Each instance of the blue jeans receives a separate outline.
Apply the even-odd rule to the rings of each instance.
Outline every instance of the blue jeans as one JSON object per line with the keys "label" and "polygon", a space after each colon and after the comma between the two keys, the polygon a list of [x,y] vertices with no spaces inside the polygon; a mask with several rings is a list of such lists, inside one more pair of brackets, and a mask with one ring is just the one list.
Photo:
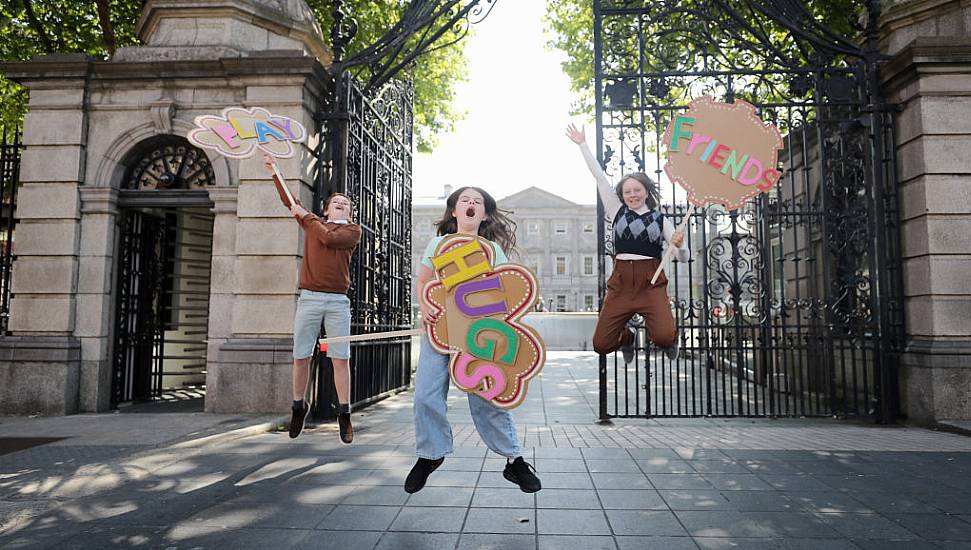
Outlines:
{"label": "blue jeans", "polygon": [[[447,397],[450,381],[448,366],[449,355],[438,354],[423,335],[415,382],[414,415],[417,457],[434,460],[453,452],[453,438],[450,424],[447,419]],[[495,408],[487,401],[472,393],[468,393],[471,416],[482,441],[494,452],[505,457],[514,458],[522,455],[512,414],[507,410]]]}

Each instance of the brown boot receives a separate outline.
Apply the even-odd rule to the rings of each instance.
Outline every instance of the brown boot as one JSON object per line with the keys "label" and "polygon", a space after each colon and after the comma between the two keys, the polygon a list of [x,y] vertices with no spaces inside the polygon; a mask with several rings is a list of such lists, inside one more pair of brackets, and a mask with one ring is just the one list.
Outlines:
{"label": "brown boot", "polygon": [[353,427],[351,421],[351,414],[349,413],[339,412],[337,417],[339,426],[340,438],[343,443],[348,444],[352,443],[353,439]]}

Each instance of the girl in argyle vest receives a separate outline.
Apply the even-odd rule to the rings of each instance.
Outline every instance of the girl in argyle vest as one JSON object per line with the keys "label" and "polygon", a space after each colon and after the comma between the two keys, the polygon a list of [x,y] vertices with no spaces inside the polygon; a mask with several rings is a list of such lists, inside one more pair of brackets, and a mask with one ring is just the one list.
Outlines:
{"label": "girl in argyle vest", "polygon": [[599,194],[606,213],[612,219],[615,255],[613,272],[607,284],[607,290],[593,338],[593,347],[598,353],[607,354],[621,348],[626,362],[634,361],[634,333],[627,325],[635,313],[643,316],[650,339],[672,360],[677,358],[679,348],[675,325],[667,294],[667,279],[663,271],[655,284],[651,284],[652,277],[660,263],[665,243],[676,248],[677,257],[680,262],[690,261],[690,250],[684,244],[684,237],[659,210],[659,194],[656,183],[647,175],[639,172],[625,175],[613,188],[587,145],[583,129],[570,125],[567,130],[567,137],[579,146],[587,165],[597,182]]}

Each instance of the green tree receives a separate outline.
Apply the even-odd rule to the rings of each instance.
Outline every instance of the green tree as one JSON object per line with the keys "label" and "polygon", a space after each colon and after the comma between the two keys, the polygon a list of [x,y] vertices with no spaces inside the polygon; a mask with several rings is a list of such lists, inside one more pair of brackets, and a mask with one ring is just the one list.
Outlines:
{"label": "green tree", "polygon": [[[134,31],[144,0],[98,0],[94,2],[80,2],[69,0],[12,0],[0,4],[0,59],[7,61],[26,61],[36,56],[53,53],[84,53],[98,59],[109,60],[116,48],[139,45]],[[427,151],[434,147],[440,134],[451,130],[464,114],[454,109],[452,99],[456,83],[466,78],[467,65],[462,40],[452,43],[460,34],[460,29],[452,29],[442,37],[440,44],[449,46],[435,49],[420,57],[401,76],[412,80],[415,88],[415,117],[418,151]],[[344,2],[359,24],[359,31],[348,47],[348,55],[366,46],[397,21],[405,6],[404,0],[348,0]],[[0,75],[0,125],[15,125],[21,123],[26,112],[27,96],[26,90]],[[330,26],[331,0],[307,0],[326,34]]]}
{"label": "green tree", "polygon": [[[463,30],[451,29],[436,43],[436,47],[420,56],[399,77],[414,82],[414,104],[417,146],[419,152],[429,152],[438,144],[438,136],[451,131],[456,123],[464,117],[465,113],[455,109],[452,102],[456,83],[467,79],[467,61],[464,51],[464,40],[460,40]],[[375,42],[382,34],[399,20],[405,8],[405,2],[398,0],[345,0],[348,11],[358,23],[358,31],[347,47],[347,57]],[[331,0],[306,0],[324,29],[331,29]],[[362,77],[366,78],[369,74],[365,66]]]}
{"label": "green tree", "polygon": [[[701,66],[699,42],[708,41],[721,46],[724,66],[750,64],[751,60],[742,61],[744,55],[738,45],[756,37],[737,30],[735,22],[723,18],[722,24],[710,25],[709,18],[718,11],[710,0],[688,0],[672,1],[657,0],[647,3],[656,14],[674,14],[679,17],[648,17],[639,21],[633,17],[616,19],[619,25],[626,25],[626,29],[613,29],[620,38],[609,46],[613,52],[623,52],[623,60],[610,60],[610,52],[604,53],[606,62],[628,63],[628,69],[634,72],[639,56],[636,31],[651,38],[644,52],[643,65],[654,70],[696,68]],[[547,0],[548,7],[545,25],[550,37],[547,46],[567,53],[567,60],[562,63],[562,68],[571,81],[571,87],[577,97],[573,114],[592,117],[594,110],[594,65],[593,0]],[[858,23],[862,15],[862,3],[851,0],[809,0],[805,4],[815,22],[825,26],[836,34],[859,40],[860,31]],[[796,58],[801,54],[797,41],[793,40],[790,33],[761,14],[748,10],[744,2],[731,0],[726,2],[738,9],[738,13],[754,22],[756,30],[771,42],[781,56]],[[725,29],[733,29],[735,42],[726,38]],[[617,0],[603,0],[604,5],[620,4]]]}

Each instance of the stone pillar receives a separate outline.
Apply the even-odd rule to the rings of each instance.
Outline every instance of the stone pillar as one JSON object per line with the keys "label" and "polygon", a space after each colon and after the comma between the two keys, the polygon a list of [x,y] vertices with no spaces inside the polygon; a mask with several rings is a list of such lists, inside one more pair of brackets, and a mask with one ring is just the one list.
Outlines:
{"label": "stone pillar", "polygon": [[[219,249],[227,254],[218,260],[233,265],[232,274],[225,276],[219,286],[226,294],[216,297],[216,241],[214,241],[213,299],[225,300],[228,304],[220,334],[214,334],[215,325],[210,320],[210,351],[214,348],[214,341],[220,340],[215,357],[210,355],[206,410],[210,412],[262,412],[285,411],[291,396],[292,334],[303,242],[300,227],[281,202],[259,158],[241,161],[237,203],[232,218],[221,225],[218,210],[215,231]],[[281,171],[295,197],[307,206],[313,203],[311,182],[301,174],[309,174],[312,158],[307,150],[295,158],[277,161]],[[312,128],[311,114],[298,105],[269,107],[272,112],[287,115]],[[232,246],[232,251],[221,249]]]}
{"label": "stone pillar", "polygon": [[114,307],[115,281],[114,260],[116,248],[118,205],[118,189],[110,187],[80,187],[82,216],[75,330],[75,336],[80,340],[81,350],[79,410],[83,412],[98,412],[108,410],[111,405],[112,343],[115,314]]}
{"label": "stone pillar", "polygon": [[16,258],[12,271],[9,335],[0,339],[0,414],[20,413],[65,414],[77,412],[80,375],[80,343],[75,335],[80,225],[80,207],[78,190],[84,170],[87,119],[84,109],[87,91],[85,73],[62,70],[85,58],[79,54],[42,57],[37,64],[63,76],[54,84],[40,82],[30,86],[30,101],[24,127],[24,152],[21,165],[17,216],[19,220],[14,247]]}
{"label": "stone pillar", "polygon": [[966,2],[934,0],[888,2],[881,17],[882,47],[892,58],[881,71],[888,100],[901,106],[895,122],[904,274],[906,346],[902,359],[900,383],[903,415],[911,422],[932,425],[945,420],[971,420],[971,284],[971,164],[971,40],[971,7]]}

